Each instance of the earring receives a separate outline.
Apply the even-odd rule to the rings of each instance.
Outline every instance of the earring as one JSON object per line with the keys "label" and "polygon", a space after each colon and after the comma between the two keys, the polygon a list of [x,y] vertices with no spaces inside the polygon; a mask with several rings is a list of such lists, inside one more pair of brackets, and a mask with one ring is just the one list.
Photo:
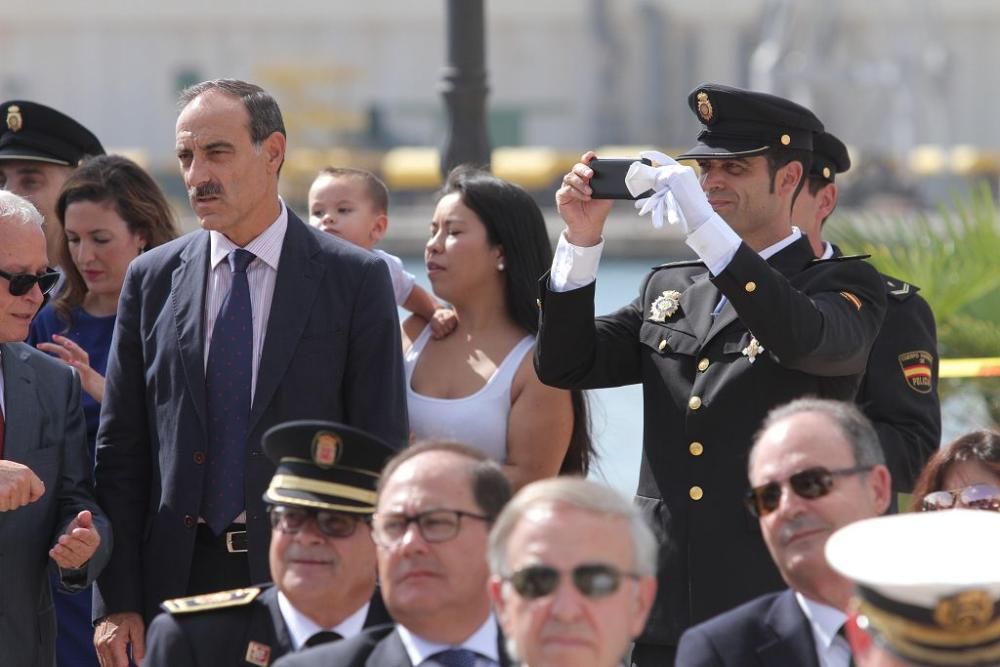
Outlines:
{"label": "earring", "polygon": [[497,266],[498,271],[503,271],[505,270],[505,266],[503,262],[501,261],[500,261]]}

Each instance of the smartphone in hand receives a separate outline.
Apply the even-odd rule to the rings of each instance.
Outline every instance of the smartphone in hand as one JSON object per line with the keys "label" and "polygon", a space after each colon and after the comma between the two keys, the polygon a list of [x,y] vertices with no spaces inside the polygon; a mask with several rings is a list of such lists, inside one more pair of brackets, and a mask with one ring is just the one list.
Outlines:
{"label": "smartphone in hand", "polygon": [[644,158],[601,158],[595,157],[587,164],[594,172],[590,182],[592,199],[610,199],[633,200],[651,195],[652,189],[636,197],[631,195],[626,186],[625,179],[631,164],[638,161],[651,166],[651,160]]}

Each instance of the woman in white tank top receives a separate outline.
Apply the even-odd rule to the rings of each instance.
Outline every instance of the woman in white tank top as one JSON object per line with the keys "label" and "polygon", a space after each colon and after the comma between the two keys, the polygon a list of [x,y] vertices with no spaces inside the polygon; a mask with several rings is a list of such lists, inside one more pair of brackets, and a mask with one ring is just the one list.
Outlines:
{"label": "woman in white tank top", "polygon": [[585,405],[581,394],[542,385],[534,370],[532,354],[538,318],[536,301],[537,281],[551,263],[551,246],[538,205],[523,189],[484,172],[460,168],[451,172],[434,214],[424,258],[435,296],[452,304],[458,317],[458,326],[447,338],[433,339],[426,321],[414,315],[403,323],[403,340],[410,425],[413,439],[450,439],[477,447],[502,464],[516,489],[530,481],[564,472],[586,473],[591,451]]}

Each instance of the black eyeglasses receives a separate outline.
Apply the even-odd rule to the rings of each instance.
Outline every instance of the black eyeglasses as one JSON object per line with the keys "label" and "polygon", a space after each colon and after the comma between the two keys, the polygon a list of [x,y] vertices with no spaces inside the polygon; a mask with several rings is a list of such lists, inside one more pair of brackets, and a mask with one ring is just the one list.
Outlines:
{"label": "black eyeglasses", "polygon": [[381,547],[391,547],[397,544],[406,534],[411,523],[415,523],[421,536],[426,542],[435,543],[447,541],[455,537],[459,533],[461,517],[467,517],[486,522],[492,521],[491,517],[458,510],[437,509],[410,515],[394,513],[374,516],[372,535],[374,541]]}
{"label": "black eyeglasses", "polygon": [[13,296],[22,296],[26,294],[33,288],[37,282],[43,295],[47,294],[54,288],[58,281],[60,274],[56,271],[49,270],[40,275],[26,273],[12,274],[4,271],[0,271],[0,277],[7,279],[9,293]]}
{"label": "black eyeglasses", "polygon": [[[851,475],[870,471],[874,466],[857,466],[848,468],[830,470],[824,467],[816,467],[807,469],[794,474],[789,477],[788,481],[792,490],[799,496],[806,499],[815,499],[827,495],[833,487],[834,477]],[[776,481],[765,484],[751,489],[746,493],[745,501],[750,513],[759,518],[765,516],[776,510],[780,503],[782,492],[782,484]]]}
{"label": "black eyeglasses", "polygon": [[[577,591],[588,598],[599,598],[609,596],[617,591],[623,578],[640,579],[637,573],[623,571],[612,565],[603,563],[586,563],[577,566],[568,573]],[[563,572],[549,565],[537,564],[523,567],[502,580],[510,583],[519,596],[528,599],[536,599],[550,595],[558,588]]]}
{"label": "black eyeglasses", "polygon": [[336,511],[296,506],[276,505],[268,508],[272,527],[288,534],[294,534],[300,532],[310,518],[315,519],[319,531],[328,537],[341,538],[347,538],[354,534],[358,523],[367,520],[365,516]]}
{"label": "black eyeglasses", "polygon": [[958,508],[979,509],[993,511],[1000,511],[1000,486],[983,483],[964,487],[959,489],[938,491],[927,494],[922,500],[921,511],[934,511]]}

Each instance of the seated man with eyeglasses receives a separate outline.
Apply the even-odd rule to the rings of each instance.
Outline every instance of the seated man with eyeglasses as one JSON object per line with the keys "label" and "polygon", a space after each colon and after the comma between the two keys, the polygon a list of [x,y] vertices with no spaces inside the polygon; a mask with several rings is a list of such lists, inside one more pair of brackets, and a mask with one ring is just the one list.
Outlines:
{"label": "seated man with eyeglasses", "polygon": [[264,497],[272,524],[269,558],[273,584],[170,600],[161,605],[168,613],[158,615],[149,628],[144,667],[243,665],[268,665],[286,653],[360,634],[364,628],[391,623],[376,586],[375,553],[370,526],[379,472],[394,450],[368,433],[337,423],[321,421],[291,421],[274,427],[264,434],[261,447],[277,468]]}
{"label": "seated man with eyeglasses", "polygon": [[684,667],[726,666],[739,667],[848,667],[854,665],[843,629],[854,584],[830,567],[823,553],[829,536],[843,526],[883,514],[889,507],[892,483],[876,431],[869,420],[853,404],[823,399],[803,398],[771,410],[760,429],[748,459],[750,490],[746,498],[750,515],[756,516],[769,552],[790,589],[760,597],[687,630],[681,637],[676,662]]}
{"label": "seated man with eyeglasses", "polygon": [[633,639],[642,632],[656,592],[656,541],[651,530],[632,503],[608,487],[585,479],[564,477],[535,482],[523,488],[501,513],[490,535],[489,558],[492,575],[489,589],[507,640],[508,652],[526,667],[613,667],[620,665]]}
{"label": "seated man with eyeglasses", "polygon": [[511,487],[500,466],[478,450],[462,444],[430,441],[413,445],[396,455],[383,470],[371,533],[377,547],[378,572],[385,604],[396,623],[396,628],[374,628],[352,639],[286,656],[274,667],[506,667],[510,665],[489,600],[486,549],[489,528],[511,495]]}
{"label": "seated man with eyeglasses", "polygon": [[82,388],[76,370],[21,342],[27,337],[30,323],[59,277],[49,268],[41,215],[30,202],[10,192],[0,190],[0,524],[3,528],[0,567],[4,579],[0,587],[0,653],[3,665],[55,665],[56,622],[48,570],[58,573],[58,586],[69,592],[78,592],[91,583],[110,558],[111,526],[96,502],[80,397]]}

